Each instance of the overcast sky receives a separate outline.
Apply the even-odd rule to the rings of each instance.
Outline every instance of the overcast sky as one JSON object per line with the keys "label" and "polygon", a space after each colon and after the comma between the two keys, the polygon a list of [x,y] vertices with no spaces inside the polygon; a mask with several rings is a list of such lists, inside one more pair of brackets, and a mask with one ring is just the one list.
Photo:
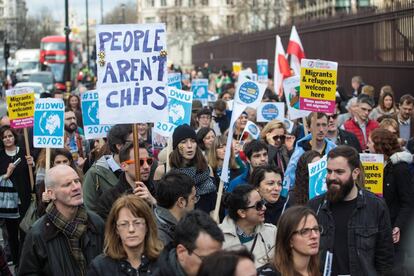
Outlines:
{"label": "overcast sky", "polygon": [[[46,6],[52,13],[55,18],[64,20],[64,0],[55,1],[33,0],[26,0],[26,7],[27,5],[29,15],[36,15]],[[85,13],[86,0],[68,0],[69,6],[69,10],[76,11],[78,18],[83,18],[86,16]],[[101,15],[101,0],[89,0],[89,18],[95,18],[99,24],[100,23]],[[103,4],[103,12],[104,14],[110,11],[111,9],[119,4],[129,2],[126,0],[102,0]]]}

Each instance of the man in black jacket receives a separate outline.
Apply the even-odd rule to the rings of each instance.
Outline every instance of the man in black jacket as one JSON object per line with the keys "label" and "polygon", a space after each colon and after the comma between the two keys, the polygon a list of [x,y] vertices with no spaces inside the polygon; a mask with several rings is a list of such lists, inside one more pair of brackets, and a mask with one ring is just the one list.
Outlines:
{"label": "man in black jacket", "polygon": [[394,256],[391,225],[389,214],[385,202],[370,192],[360,188],[362,183],[361,170],[361,164],[358,153],[355,149],[348,146],[340,146],[328,152],[327,177],[326,182],[328,189],[327,193],[311,200],[308,204],[316,213],[320,224],[324,229],[321,235],[320,245],[321,267],[327,262],[327,266],[331,271],[331,275],[382,275],[392,268]]}
{"label": "man in black jacket", "polygon": [[83,197],[81,183],[79,176],[70,166],[64,165],[59,165],[52,168],[46,172],[45,181],[47,192],[53,203],[48,206],[46,210],[46,214],[34,223],[25,239],[21,256],[20,265],[17,275],[85,275],[87,267],[93,259],[103,251],[104,229],[104,223],[100,217],[93,213],[86,211],[83,205]]}
{"label": "man in black jacket", "polygon": [[106,191],[100,196],[96,205],[96,212],[105,220],[110,212],[112,205],[118,198],[124,194],[134,194],[145,200],[151,205],[155,204],[157,200],[152,196],[155,192],[150,177],[150,172],[154,159],[150,157],[147,149],[144,143],[139,143],[140,173],[140,179],[136,181],[135,174],[134,147],[132,142],[128,142],[120,149],[119,158],[123,172],[120,175],[118,184]]}
{"label": "man in black jacket", "polygon": [[169,172],[157,183],[156,194],[157,205],[154,211],[158,229],[158,238],[166,245],[173,241],[175,229],[178,222],[187,212],[192,211],[199,198],[196,194],[195,184],[193,179],[185,174],[177,172]]}

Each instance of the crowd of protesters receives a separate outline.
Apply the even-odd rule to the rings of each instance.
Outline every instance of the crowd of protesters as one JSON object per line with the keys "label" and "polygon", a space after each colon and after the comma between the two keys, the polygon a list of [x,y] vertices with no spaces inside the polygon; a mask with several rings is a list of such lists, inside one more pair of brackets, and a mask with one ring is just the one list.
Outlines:
{"label": "crowd of protesters", "polygon": [[[224,69],[214,76],[206,63],[200,70],[191,72],[189,78],[183,78],[183,89],[190,89],[191,78],[206,78],[210,80],[210,89],[217,94],[218,100],[205,106],[193,100],[191,124],[177,127],[172,136],[171,151],[167,157],[167,147],[160,152],[152,146],[151,124],[138,124],[139,143],[133,144],[132,125],[113,125],[105,139],[86,140],[83,134],[79,94],[84,88],[77,89],[66,99],[65,122],[65,148],[51,150],[49,161],[44,150],[30,148],[27,155],[22,133],[10,127],[7,116],[1,118],[0,139],[0,214],[4,245],[0,252],[1,275],[11,275],[9,268],[12,264],[17,275],[172,275],[185,276],[208,275],[337,275],[410,275],[410,267],[406,260],[413,248],[413,212],[414,97],[407,93],[397,100],[391,87],[384,85],[377,94],[373,86],[364,84],[361,77],[353,77],[350,93],[338,86],[335,113],[311,113],[306,120],[296,120],[290,132],[282,121],[274,120],[266,123],[256,122],[255,110],[248,109],[230,126],[232,100],[237,82],[237,74]],[[384,172],[382,198],[364,188],[364,170],[358,154],[370,152],[384,155]],[[308,165],[327,155],[326,193],[310,199]],[[211,216],[215,210],[226,147],[229,127],[233,127],[228,180],[225,184],[217,222]],[[249,120],[261,127],[260,138],[254,140],[244,129]],[[285,101],[273,92],[271,77],[262,101]],[[135,175],[134,145],[139,148],[139,179]],[[29,168],[34,173],[35,184],[32,190],[29,179]],[[61,92],[41,97],[62,97]],[[289,187],[288,194],[282,194],[282,187]],[[46,170],[46,162],[52,167]]]}

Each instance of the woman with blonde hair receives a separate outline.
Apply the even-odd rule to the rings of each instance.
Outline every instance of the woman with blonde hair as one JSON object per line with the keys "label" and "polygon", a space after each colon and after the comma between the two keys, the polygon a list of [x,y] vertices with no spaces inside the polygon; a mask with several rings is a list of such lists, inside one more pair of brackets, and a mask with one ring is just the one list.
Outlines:
{"label": "woman with blonde hair", "polygon": [[258,275],[263,276],[275,276],[279,275],[286,276],[317,276],[321,275],[319,268],[319,245],[322,228],[318,223],[315,213],[307,207],[301,206],[295,206],[290,208],[281,216],[277,227],[276,244],[274,258],[266,265],[259,269]]}
{"label": "woman with blonde hair", "polygon": [[93,260],[89,268],[87,275],[107,275],[111,276],[116,275],[151,275],[154,270],[156,261],[161,252],[163,247],[162,243],[158,238],[157,226],[151,209],[146,201],[134,195],[125,195],[116,200],[112,207],[106,222],[105,235],[104,252]]}

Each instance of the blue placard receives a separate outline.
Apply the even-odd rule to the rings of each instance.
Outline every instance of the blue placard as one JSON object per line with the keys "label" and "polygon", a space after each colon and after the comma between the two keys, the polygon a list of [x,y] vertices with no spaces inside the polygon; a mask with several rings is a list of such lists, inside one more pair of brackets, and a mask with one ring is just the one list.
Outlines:
{"label": "blue placard", "polygon": [[257,84],[251,81],[246,81],[248,82],[244,82],[239,89],[239,97],[241,101],[245,104],[250,104],[257,100],[259,93],[259,88]]}
{"label": "blue placard", "polygon": [[267,82],[268,80],[268,60],[266,59],[260,59],[258,60],[257,61],[257,73],[258,81],[261,82]]}
{"label": "blue placard", "polygon": [[172,87],[169,87],[169,123],[173,124],[177,126],[184,124],[190,125],[191,120],[192,104],[192,92],[185,91],[176,89]]}
{"label": "blue placard", "polygon": [[168,76],[168,86],[177,88],[178,89],[182,89],[181,74],[179,73],[169,73]]}
{"label": "blue placard", "polygon": [[313,163],[308,164],[309,176],[309,199],[311,199],[315,197],[325,193],[327,190],[326,186],[327,166],[327,158],[325,155],[323,158]]}
{"label": "blue placard", "polygon": [[34,129],[33,131],[34,135],[33,144],[35,148],[64,148],[64,110],[65,106],[62,99],[47,99],[38,99],[35,104],[34,121]]}
{"label": "blue placard", "polygon": [[202,100],[208,100],[208,79],[193,79],[191,85],[191,90],[193,93],[193,99]]}
{"label": "blue placard", "polygon": [[82,93],[81,98],[82,115],[84,127],[84,133],[86,139],[94,139],[106,137],[111,127],[110,125],[101,125],[99,118],[99,100],[98,93],[95,89],[90,91],[86,91]]}

